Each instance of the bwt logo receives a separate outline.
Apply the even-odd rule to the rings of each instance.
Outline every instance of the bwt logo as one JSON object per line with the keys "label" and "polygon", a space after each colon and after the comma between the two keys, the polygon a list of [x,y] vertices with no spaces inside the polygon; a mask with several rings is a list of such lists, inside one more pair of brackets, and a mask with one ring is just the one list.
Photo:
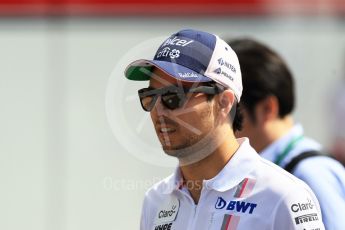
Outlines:
{"label": "bwt logo", "polygon": [[242,201],[230,201],[228,202],[221,197],[218,197],[215,206],[216,209],[224,209],[226,206],[226,210],[234,211],[239,212],[252,214],[254,210],[257,206],[257,204],[253,203],[246,202]]}
{"label": "bwt logo", "polygon": [[163,218],[170,217],[177,212],[174,210],[176,209],[176,205],[173,205],[171,209],[172,210],[161,210],[158,214],[158,218]]}

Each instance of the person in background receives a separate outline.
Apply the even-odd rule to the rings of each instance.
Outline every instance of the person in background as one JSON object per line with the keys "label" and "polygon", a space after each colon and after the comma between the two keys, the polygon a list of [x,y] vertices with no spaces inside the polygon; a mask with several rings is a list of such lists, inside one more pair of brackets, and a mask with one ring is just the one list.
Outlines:
{"label": "person in background", "polygon": [[345,169],[339,162],[331,158],[321,154],[322,148],[319,143],[304,135],[302,125],[294,122],[292,115],[295,103],[294,80],[288,67],[282,58],[270,48],[263,44],[252,39],[243,38],[243,39],[230,40],[228,43],[234,50],[238,56],[241,68],[244,88],[240,104],[242,109],[244,118],[242,131],[236,133],[236,137],[248,137],[251,144],[258,153],[264,158],[287,170],[310,186],[319,200],[323,217],[325,228],[329,230],[340,230],[345,229]]}
{"label": "person in background", "polygon": [[333,91],[335,92],[332,96],[329,104],[331,108],[327,111],[331,112],[330,116],[331,128],[331,140],[332,140],[330,152],[331,155],[345,166],[345,76],[341,82],[337,82],[337,88]]}

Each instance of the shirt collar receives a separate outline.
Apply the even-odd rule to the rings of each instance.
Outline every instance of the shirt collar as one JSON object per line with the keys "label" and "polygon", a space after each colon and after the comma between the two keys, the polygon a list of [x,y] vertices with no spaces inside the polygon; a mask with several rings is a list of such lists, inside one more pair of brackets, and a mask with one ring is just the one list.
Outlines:
{"label": "shirt collar", "polygon": [[276,161],[275,160],[278,156],[286,147],[293,138],[299,136],[303,135],[304,132],[301,124],[295,124],[289,131],[289,132],[279,139],[275,141],[260,152],[261,157],[262,157],[272,162]]}
{"label": "shirt collar", "polygon": [[[253,161],[259,160],[260,158],[256,151],[250,146],[248,138],[241,138],[237,139],[240,145],[238,149],[229,161],[225,166],[214,178],[207,180],[203,180],[203,187],[206,189],[212,189],[217,191],[222,192],[226,191],[236,186],[254,169],[255,163],[253,165]],[[179,190],[183,184],[183,180],[180,169],[181,168],[177,167],[173,175],[167,178],[163,183],[166,185],[162,193],[167,194],[171,193],[176,190]]]}

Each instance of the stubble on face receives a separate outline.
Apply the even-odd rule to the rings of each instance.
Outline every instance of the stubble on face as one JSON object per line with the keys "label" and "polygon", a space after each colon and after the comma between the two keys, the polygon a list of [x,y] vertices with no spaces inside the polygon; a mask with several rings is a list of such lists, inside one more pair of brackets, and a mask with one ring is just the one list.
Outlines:
{"label": "stubble on face", "polygon": [[187,113],[180,117],[179,116],[173,117],[175,123],[179,132],[180,137],[179,138],[180,141],[174,145],[166,145],[166,143],[162,143],[163,150],[167,152],[171,151],[176,151],[190,147],[196,144],[206,136],[208,132],[214,128],[214,123],[212,117],[213,117],[210,103],[206,103],[208,104],[200,111],[191,111]]}
{"label": "stubble on face", "polygon": [[189,131],[188,130],[183,133],[183,141],[180,145],[165,147],[163,144],[163,149],[166,154],[174,157],[178,158],[180,166],[189,165],[204,159],[210,155],[218,148],[222,141],[222,137],[219,136],[219,132],[217,128],[219,123],[217,116],[214,112],[214,107],[211,102],[207,102],[208,106],[196,116],[192,116],[198,119],[200,125],[199,127],[202,132],[201,134],[196,134]]}
{"label": "stubble on face", "polygon": [[[151,112],[151,117],[159,140],[165,153],[171,156],[178,158],[181,164],[181,161],[191,163],[201,160],[211,154],[217,147],[215,131],[217,126],[216,111],[214,100],[208,101],[206,94],[191,94],[186,103],[183,107],[174,110],[170,110],[163,105],[159,98],[154,108]],[[157,70],[152,74],[155,76],[150,79],[150,86],[153,88],[161,88],[170,85],[182,85],[186,87],[197,87],[199,83],[194,83],[179,82],[175,79],[167,75],[161,71]],[[163,133],[162,129],[170,130]]]}

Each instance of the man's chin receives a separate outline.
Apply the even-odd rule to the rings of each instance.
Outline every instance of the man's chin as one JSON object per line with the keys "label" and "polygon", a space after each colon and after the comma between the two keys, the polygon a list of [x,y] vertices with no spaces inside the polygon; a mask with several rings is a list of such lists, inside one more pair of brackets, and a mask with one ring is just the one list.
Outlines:
{"label": "man's chin", "polygon": [[182,166],[192,164],[204,159],[214,152],[223,140],[222,139],[218,140],[214,137],[213,133],[209,133],[208,135],[203,138],[197,140],[184,145],[177,146],[170,145],[172,146],[162,146],[164,151],[167,155],[172,156],[178,158],[179,162],[179,165]]}
{"label": "man's chin", "polygon": [[194,163],[206,157],[208,154],[197,148],[198,145],[193,144],[195,145],[175,146],[169,145],[162,145],[162,148],[165,153],[169,156],[177,158],[179,161],[180,165],[186,165]]}
{"label": "man's chin", "polygon": [[163,151],[169,155],[171,155],[167,153],[177,152],[181,149],[183,149],[183,147],[174,146],[170,145],[162,145],[162,147]]}
{"label": "man's chin", "polygon": [[181,157],[181,153],[183,155],[184,151],[185,153],[186,147],[188,150],[188,146],[175,146],[169,145],[171,146],[163,145],[162,146],[163,150],[167,155],[175,157]]}

